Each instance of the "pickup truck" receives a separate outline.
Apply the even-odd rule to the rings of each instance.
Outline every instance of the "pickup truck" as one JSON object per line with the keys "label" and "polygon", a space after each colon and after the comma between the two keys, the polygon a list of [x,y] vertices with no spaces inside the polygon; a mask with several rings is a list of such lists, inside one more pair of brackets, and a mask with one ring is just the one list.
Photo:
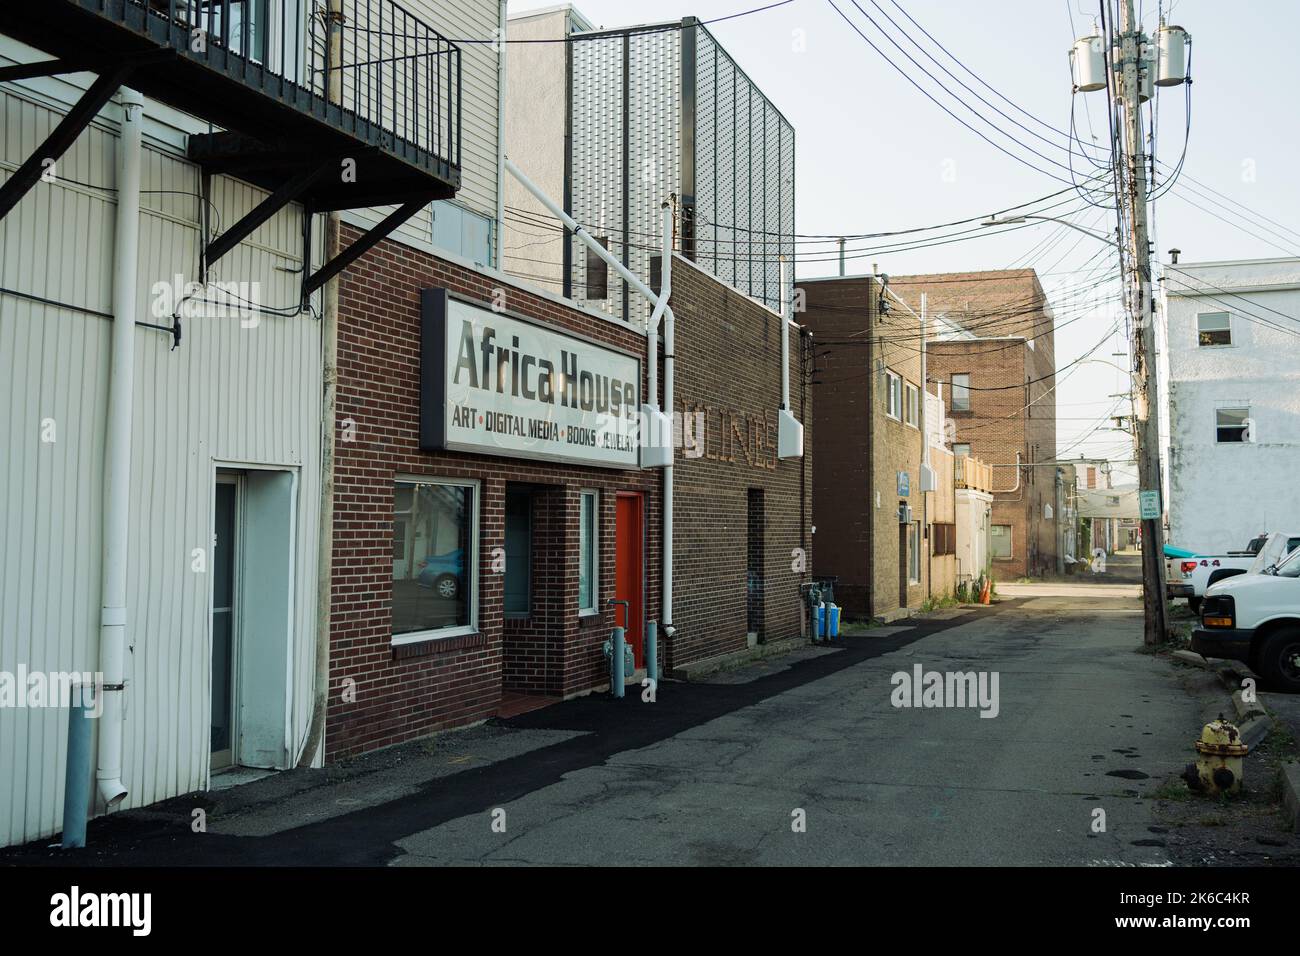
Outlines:
{"label": "pickup truck", "polygon": [[1186,576],[1195,567],[1195,563],[1188,560],[1196,557],[1194,552],[1172,546],[1166,543],[1164,547],[1166,591],[1166,597],[1170,599],[1190,596],[1190,590],[1185,590]]}
{"label": "pickup truck", "polygon": [[1245,551],[1236,551],[1215,555],[1199,555],[1177,562],[1182,575],[1182,581],[1166,588],[1170,597],[1186,597],[1192,612],[1199,612],[1202,600],[1209,585],[1226,577],[1247,573],[1269,538],[1268,534],[1260,534],[1250,541]]}
{"label": "pickup truck", "polygon": [[1235,576],[1211,585],[1202,602],[1200,626],[1193,631],[1192,649],[1203,656],[1242,661],[1277,689],[1300,694],[1300,551],[1293,551],[1281,564],[1267,566],[1262,573]]}

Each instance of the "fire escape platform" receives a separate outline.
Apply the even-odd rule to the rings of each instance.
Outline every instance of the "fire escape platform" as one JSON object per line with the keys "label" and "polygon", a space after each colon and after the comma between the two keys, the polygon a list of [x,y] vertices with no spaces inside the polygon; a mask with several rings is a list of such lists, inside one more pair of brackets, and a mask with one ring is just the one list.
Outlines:
{"label": "fire escape platform", "polygon": [[[306,45],[290,55],[303,63],[304,86],[233,50],[231,39],[209,34],[198,51],[192,48],[192,29],[184,14],[212,25],[224,0],[44,0],[34,3],[0,2],[0,31],[54,57],[45,73],[87,71],[113,78],[148,97],[208,121],[223,131],[190,136],[189,157],[210,173],[228,173],[273,191],[300,177],[292,197],[315,211],[431,201],[453,197],[459,186],[459,50],[430,30],[425,49],[413,54],[391,48],[375,62],[362,61],[353,44],[355,62],[335,66],[352,77],[342,84],[345,96],[366,97],[355,105],[331,103],[324,95],[323,26],[314,23],[296,26]],[[408,138],[387,127],[381,120],[412,132]],[[314,177],[301,177],[304,168],[320,167]],[[344,177],[344,160],[356,163]],[[394,118],[394,104],[402,103],[401,115]]]}

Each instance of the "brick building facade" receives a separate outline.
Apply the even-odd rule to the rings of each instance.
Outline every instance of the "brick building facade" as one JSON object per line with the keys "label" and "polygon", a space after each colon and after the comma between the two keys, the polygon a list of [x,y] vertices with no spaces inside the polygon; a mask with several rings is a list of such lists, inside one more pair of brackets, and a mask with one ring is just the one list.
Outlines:
{"label": "brick building facade", "polygon": [[[616,512],[624,500],[639,500],[641,509],[640,624],[659,618],[661,473],[637,468],[615,469],[462,452],[421,450],[421,292],[441,288],[488,307],[504,302],[505,311],[637,357],[645,392],[645,338],[641,332],[395,242],[385,241],[342,276],[340,292],[335,528],[327,755],[331,760],[495,715],[506,693],[568,696],[609,684],[602,646],[615,622],[607,600],[615,596]],[[437,599],[410,587],[396,566],[421,555],[399,556],[399,537],[419,535],[401,513],[408,487],[441,489],[455,486],[421,485],[420,480],[462,482],[475,493],[470,512],[479,516],[475,528],[478,562],[464,561],[463,576],[477,608],[465,633],[406,641],[394,639],[404,611],[402,591],[415,593],[414,601]],[[584,490],[595,491],[598,565],[593,613],[580,613],[578,557]],[[527,587],[526,606],[507,614],[506,580],[517,560]],[[528,545],[514,548],[507,540],[507,515],[527,511]],[[456,574],[452,566],[433,585]]]}
{"label": "brick building facade", "polygon": [[918,311],[922,293],[926,294],[932,333],[928,342],[928,378],[940,388],[954,427],[953,447],[959,455],[966,452],[993,466],[992,573],[999,580],[1056,572],[1058,563],[1058,505],[1056,483],[1056,414],[1053,316],[1035,271],[1031,269],[890,277],[890,288]]}
{"label": "brick building facade", "polygon": [[813,545],[809,531],[813,508],[812,398],[804,370],[807,366],[800,329],[789,327],[791,407],[805,428],[803,458],[777,458],[777,413],[781,399],[781,320],[775,312],[722,283],[679,255],[674,260],[671,301],[676,317],[675,412],[682,417],[684,440],[676,450],[674,549],[674,622],[679,632],[668,647],[670,668],[745,648],[750,635],[763,642],[801,635],[807,619],[799,587],[808,581]]}
{"label": "brick building facade", "polygon": [[[479,271],[388,240],[369,253],[341,279],[331,660],[326,757],[335,759],[494,716],[518,696],[570,697],[609,686],[608,664],[601,647],[624,616],[608,606],[613,597],[630,599],[628,637],[643,668],[645,624],[662,620],[662,470],[598,466],[547,456],[519,457],[507,427],[511,412],[461,408],[428,369],[487,362],[487,337],[496,329],[495,352],[528,353],[507,329],[533,328],[636,366],[637,391],[624,404],[639,409],[648,384],[644,330],[533,291],[499,274]],[[776,415],[781,396],[779,316],[677,257],[671,300],[676,317],[676,406],[686,424],[675,452],[674,635],[660,634],[660,662],[667,670],[745,648],[749,642],[798,636],[805,625],[800,589],[807,579],[807,527],[811,509],[811,458],[778,460]],[[463,412],[483,428],[498,428],[485,447],[467,448],[449,440],[430,448],[430,423],[453,421]],[[473,347],[432,356],[429,343],[448,328],[453,310],[472,316]],[[791,382],[795,414],[809,403],[799,329],[791,327]],[[516,376],[524,389],[529,377],[498,366],[490,378],[505,402]],[[584,556],[594,547],[590,576]],[[551,379],[564,389],[565,373]]]}
{"label": "brick building facade", "polygon": [[835,599],[848,617],[889,617],[919,606],[931,595],[933,492],[923,491],[923,461],[920,327],[918,318],[894,301],[882,312],[883,284],[874,276],[806,280],[799,284],[805,299],[804,324],[812,331],[817,355],[813,432],[816,436],[813,511],[817,548],[816,575],[836,577]]}

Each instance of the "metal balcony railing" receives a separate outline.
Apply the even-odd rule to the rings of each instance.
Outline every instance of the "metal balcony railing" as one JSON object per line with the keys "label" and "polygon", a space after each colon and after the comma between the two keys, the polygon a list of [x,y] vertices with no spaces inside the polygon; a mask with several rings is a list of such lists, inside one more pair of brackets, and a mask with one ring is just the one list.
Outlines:
{"label": "metal balcony railing", "polygon": [[[461,157],[461,49],[392,0],[74,0],[79,5],[219,71],[245,80],[259,79],[276,98],[297,104],[294,86],[341,107],[358,119],[457,168]],[[331,23],[337,24],[339,38],[330,42]],[[330,97],[330,79],[337,82],[337,95]],[[392,143],[395,152],[405,153],[400,143]]]}

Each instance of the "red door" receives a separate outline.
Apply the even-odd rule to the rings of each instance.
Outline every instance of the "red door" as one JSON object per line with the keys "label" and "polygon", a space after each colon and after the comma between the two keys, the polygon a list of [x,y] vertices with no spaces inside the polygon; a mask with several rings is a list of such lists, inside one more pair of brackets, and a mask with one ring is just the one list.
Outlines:
{"label": "red door", "polygon": [[633,647],[637,667],[644,666],[643,593],[643,497],[639,494],[621,493],[617,495],[616,508],[615,596],[617,600],[628,601],[629,612],[625,623],[621,606],[615,605],[615,624],[624,624],[626,628],[625,640]]}

